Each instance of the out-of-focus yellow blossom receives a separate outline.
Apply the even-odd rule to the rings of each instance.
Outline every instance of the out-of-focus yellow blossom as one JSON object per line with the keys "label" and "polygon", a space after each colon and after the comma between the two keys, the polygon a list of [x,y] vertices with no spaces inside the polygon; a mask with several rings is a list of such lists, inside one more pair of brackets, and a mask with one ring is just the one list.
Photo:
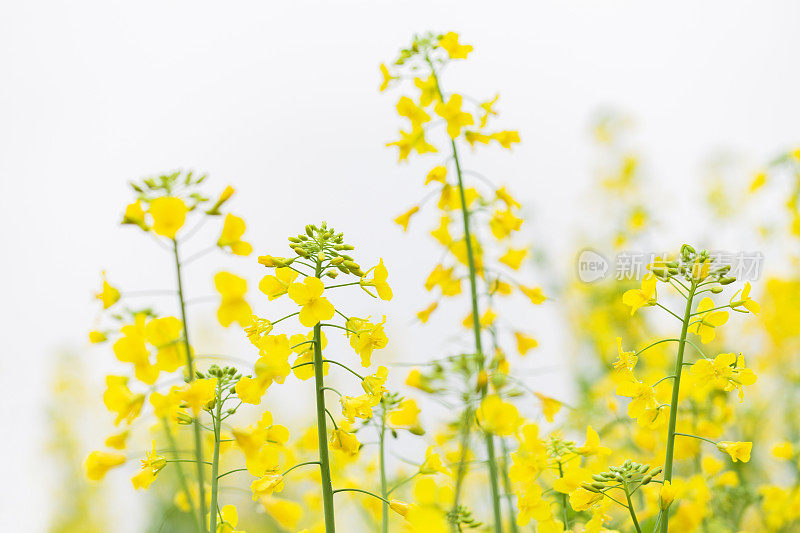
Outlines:
{"label": "out-of-focus yellow blossom", "polygon": [[[497,318],[497,314],[490,308],[487,308],[485,312],[481,316],[479,320],[479,324],[481,328],[485,329],[490,327],[494,323]],[[462,322],[462,325],[466,328],[473,328],[473,314],[471,313],[466,316]]]}
{"label": "out-of-focus yellow blossom", "polygon": [[448,52],[449,57],[452,59],[466,59],[468,55],[474,48],[470,45],[463,45],[459,43],[459,37],[457,33],[453,32],[449,32],[440,38],[439,45]]}
{"label": "out-of-focus yellow blossom", "polygon": [[398,149],[398,158],[400,162],[405,161],[413,150],[420,154],[437,152],[436,147],[428,143],[425,137],[425,132],[423,128],[418,126],[412,127],[411,131],[400,130],[400,139],[386,144],[386,146],[396,146]]}
{"label": "out-of-focus yellow blossom", "polygon": [[609,455],[613,452],[610,448],[600,445],[600,441],[599,434],[591,426],[587,426],[585,444],[577,449],[578,453],[585,455],[594,455],[605,456]]}
{"label": "out-of-focus yellow blossom", "polygon": [[628,415],[632,418],[639,418],[644,415],[646,409],[653,409],[656,405],[655,392],[653,387],[637,379],[632,372],[623,372],[617,385],[615,394],[632,398],[628,405]]}
{"label": "out-of-focus yellow blossom", "polygon": [[546,420],[552,423],[554,419],[555,414],[559,412],[562,406],[562,403],[555,399],[544,395],[540,393],[535,393],[535,395],[540,401],[542,405],[542,409]]}
{"label": "out-of-focus yellow blossom", "polygon": [[553,482],[553,489],[558,492],[568,494],[578,489],[582,484],[591,480],[591,475],[590,471],[575,464],[563,468],[563,474]]}
{"label": "out-of-focus yellow blossom", "polygon": [[408,226],[410,222],[411,217],[419,211],[419,206],[414,206],[404,213],[398,216],[394,220],[394,222],[401,226],[404,232],[408,230]]}
{"label": "out-of-focus yellow blossom", "polygon": [[513,143],[520,143],[520,137],[518,131],[503,131],[499,132],[490,134],[490,138],[498,142],[502,147],[506,149],[510,149]]}
{"label": "out-of-focus yellow blossom", "polygon": [[306,277],[302,283],[295,282],[290,284],[288,288],[289,297],[297,304],[301,306],[299,317],[300,323],[307,327],[312,327],[321,321],[331,319],[335,312],[334,306],[330,303],[328,299],[322,296],[324,290],[324,286],[321,280],[315,277]]}
{"label": "out-of-focus yellow blossom", "polygon": [[219,511],[219,516],[217,524],[216,533],[245,533],[245,532],[237,529],[238,523],[238,511],[234,505],[229,504],[222,507]]}
{"label": "out-of-focus yellow blossom", "polygon": [[485,127],[488,121],[489,116],[497,116],[497,112],[494,110],[494,106],[499,98],[499,94],[496,94],[493,99],[480,103],[480,107],[484,112],[480,119],[480,127],[483,128]]}
{"label": "out-of-focus yellow blossom", "polygon": [[428,172],[426,176],[425,185],[427,185],[432,182],[437,182],[442,184],[446,183],[447,170],[447,166],[436,166]]}
{"label": "out-of-focus yellow blossom", "polygon": [[516,342],[517,349],[520,355],[525,355],[532,349],[538,347],[538,342],[536,339],[521,332],[515,332],[514,334]]}
{"label": "out-of-focus yellow blossom", "polygon": [[103,309],[107,309],[114,305],[120,298],[120,291],[108,283],[104,272],[103,274],[103,281],[101,291],[95,294],[96,299],[102,302],[103,306]]}
{"label": "out-of-focus yellow blossom", "polygon": [[110,448],[118,450],[122,450],[126,448],[127,439],[130,433],[129,429],[124,431],[111,435],[105,440],[105,445]]}
{"label": "out-of-focus yellow blossom", "polygon": [[217,385],[217,378],[205,378],[203,379],[197,379],[181,387],[178,392],[178,396],[188,407],[197,416],[204,407],[214,399]]}
{"label": "out-of-focus yellow blossom", "polygon": [[772,455],[779,459],[790,460],[794,457],[795,454],[794,447],[791,442],[786,441],[782,441],[775,444],[772,450]]}
{"label": "out-of-focus yellow blossom", "polygon": [[85,462],[86,473],[88,478],[93,481],[99,481],[103,479],[110,470],[123,464],[127,461],[124,454],[116,453],[111,453],[99,451],[93,451],[88,456]]}
{"label": "out-of-focus yellow blossom", "polygon": [[129,377],[110,375],[106,377],[106,390],[103,395],[103,401],[108,410],[117,414],[114,424],[117,425],[124,420],[129,424],[140,414],[145,398],[144,394],[134,394],[128,386]]}
{"label": "out-of-focus yellow blossom", "polygon": [[446,120],[447,124],[447,133],[453,140],[460,135],[462,127],[474,124],[474,120],[471,114],[461,110],[462,104],[462,96],[458,94],[453,94],[446,103],[440,102],[435,105],[434,110],[439,116]]}
{"label": "out-of-focus yellow blossom", "polygon": [[148,210],[153,219],[153,231],[157,234],[170,239],[175,239],[177,233],[184,225],[188,208],[185,203],[181,198],[173,197],[160,197],[151,201]]}
{"label": "out-of-focus yellow blossom", "polygon": [[638,357],[635,352],[631,352],[623,351],[622,346],[622,338],[617,336],[616,340],[618,351],[618,359],[612,364],[613,368],[619,371],[632,371],[635,367],[638,361]]}
{"label": "out-of-focus yellow blossom", "polygon": [[544,295],[541,288],[537,287],[528,287],[523,285],[519,285],[520,290],[534,305],[538,305],[542,303],[546,300],[546,296]]}
{"label": "out-of-focus yellow blossom", "polygon": [[97,330],[93,330],[89,332],[88,337],[91,344],[97,344],[105,342],[109,338],[105,332]]}
{"label": "out-of-focus yellow blossom", "polygon": [[713,361],[708,359],[700,359],[692,365],[691,372],[699,383],[715,387],[722,390],[729,391],[735,389],[739,391],[740,400],[743,400],[743,386],[753,385],[758,378],[752,370],[744,366],[744,360],[742,355],[737,356],[732,353],[724,353],[716,356]]}
{"label": "out-of-focus yellow blossom", "polygon": [[415,400],[411,398],[404,398],[396,408],[389,412],[387,420],[392,427],[399,428],[414,428],[419,427],[418,415],[421,412]]}
{"label": "out-of-focus yellow blossom", "polygon": [[257,501],[264,496],[269,496],[274,493],[281,492],[285,485],[284,477],[277,473],[269,473],[251,482],[251,488],[253,501]]}
{"label": "out-of-focus yellow blossom", "polygon": [[214,275],[214,283],[216,290],[221,294],[221,302],[217,312],[217,317],[220,324],[225,327],[229,327],[233,322],[237,322],[242,328],[246,327],[252,323],[252,309],[245,299],[247,288],[247,283],[245,279],[228,272],[220,272]]}
{"label": "out-of-focus yellow blossom", "polygon": [[426,323],[429,319],[431,314],[436,310],[438,306],[438,302],[433,302],[428,306],[415,314],[421,323]]}
{"label": "out-of-focus yellow blossom", "polygon": [[501,210],[495,212],[490,220],[489,224],[492,234],[498,239],[504,239],[508,237],[512,231],[518,231],[522,224],[523,220],[512,213],[510,209]]}
{"label": "out-of-focus yellow blossom", "polygon": [[502,263],[515,270],[519,269],[523,261],[528,254],[528,250],[525,248],[515,249],[517,248],[509,248],[505,254],[501,256],[498,260]]}
{"label": "out-of-focus yellow blossom", "polygon": [[569,494],[569,502],[571,507],[577,512],[589,510],[596,503],[603,499],[603,494],[599,492],[593,492],[583,488],[579,488]]}
{"label": "out-of-focus yellow blossom", "polygon": [[145,213],[143,209],[141,201],[137,199],[137,201],[127,205],[122,221],[122,224],[133,224],[139,226],[143,231],[148,231],[149,227],[146,222],[145,217]]}
{"label": "out-of-focus yellow blossom", "polygon": [[356,397],[348,396],[341,396],[340,401],[342,408],[342,414],[350,423],[354,423],[356,418],[361,418],[365,420],[371,419],[373,415],[372,409],[379,403],[380,398],[376,399],[372,396],[368,394],[364,394]]}
{"label": "out-of-focus yellow blossom", "polygon": [[416,105],[412,99],[406,96],[402,96],[395,107],[399,116],[407,118],[410,122],[413,128],[418,128],[424,123],[430,121],[430,116],[426,113],[424,109]]}
{"label": "out-of-focus yellow blossom", "polygon": [[380,66],[380,70],[382,79],[379,89],[381,93],[386,90],[390,84],[392,80],[397,79],[397,77],[391,75],[387,66],[383,62]]}
{"label": "out-of-focus yellow blossom", "polygon": [[441,265],[437,265],[426,280],[425,285],[426,290],[430,291],[437,286],[441,288],[443,296],[455,296],[461,293],[461,279],[454,277],[454,267],[445,268]]}
{"label": "out-of-focus yellow blossom", "polygon": [[476,413],[477,418],[481,426],[485,431],[498,436],[506,436],[514,434],[521,425],[523,420],[516,407],[512,403],[505,401],[496,394],[490,394],[483,399]]}
{"label": "out-of-focus yellow blossom", "polygon": [[767,181],[767,173],[763,171],[758,171],[754,176],[751,182],[749,187],[749,191],[751,194],[757,191],[763,187]]}
{"label": "out-of-focus yellow blossom", "polygon": [[225,218],[223,227],[220,238],[218,240],[217,245],[222,248],[229,248],[232,253],[236,255],[245,256],[249,255],[253,249],[251,244],[242,240],[242,236],[247,228],[243,219],[232,214],[228,213]]}
{"label": "out-of-focus yellow blossom", "polygon": [[303,508],[301,504],[292,501],[271,496],[263,498],[260,501],[268,514],[282,527],[287,530],[295,530],[303,515]]}
{"label": "out-of-focus yellow blossom", "polygon": [[145,326],[144,335],[148,343],[156,347],[156,363],[160,371],[173,372],[186,363],[185,344],[181,342],[182,332],[182,322],[174,317],[163,317],[150,320]]}

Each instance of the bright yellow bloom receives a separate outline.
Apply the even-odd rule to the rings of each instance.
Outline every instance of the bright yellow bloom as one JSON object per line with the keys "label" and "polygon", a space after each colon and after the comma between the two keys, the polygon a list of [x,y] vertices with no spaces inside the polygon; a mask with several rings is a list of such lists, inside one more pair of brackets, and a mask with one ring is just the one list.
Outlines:
{"label": "bright yellow bloom", "polygon": [[708,359],[701,359],[693,364],[690,371],[699,383],[712,386],[722,390],[729,391],[735,389],[739,391],[740,400],[743,400],[743,386],[748,386],[756,383],[757,377],[752,370],[744,366],[744,359],[742,355],[737,356],[732,353],[724,353],[716,356],[713,361]]}
{"label": "bright yellow bloom", "polygon": [[619,371],[632,371],[635,367],[638,361],[638,357],[635,352],[622,351],[622,341],[621,337],[617,337],[616,340],[618,351],[618,359],[612,364],[613,368]]}
{"label": "bright yellow bloom", "polygon": [[297,278],[298,274],[296,271],[288,267],[277,267],[274,275],[268,275],[263,278],[259,284],[259,290],[268,296],[269,301],[274,300],[287,293],[289,285]]}
{"label": "bright yellow bloom", "polygon": [[235,387],[237,396],[242,402],[254,405],[260,405],[262,398],[272,381],[259,378],[253,378],[246,376],[242,376],[237,383]]}
{"label": "bright yellow bloom", "polygon": [[332,449],[339,450],[350,456],[355,456],[358,452],[361,446],[354,434],[348,432],[340,428],[332,430],[330,437],[329,442]]}
{"label": "bright yellow bloom", "polygon": [[431,291],[436,285],[440,287],[444,296],[454,296],[460,294],[462,289],[461,284],[461,279],[453,277],[454,268],[450,267],[446,269],[441,265],[437,265],[426,280],[425,285],[426,290]]}
{"label": "bright yellow bloom", "polygon": [[173,372],[186,363],[186,353],[185,346],[181,339],[183,334],[181,321],[175,317],[162,317],[150,320],[145,327],[144,333],[146,341],[157,348],[156,359],[156,364],[160,371]]}
{"label": "bright yellow bloom", "polygon": [[246,229],[245,223],[243,219],[228,212],[225,219],[221,235],[217,242],[217,246],[224,248],[228,247],[233,254],[243,256],[247,256],[252,252],[253,248],[251,244],[241,239]]}
{"label": "bright yellow bloom", "polygon": [[496,394],[490,394],[483,399],[480,406],[476,412],[476,416],[482,428],[488,432],[500,436],[508,436],[514,434],[523,422],[518,410],[512,403],[505,401]]}
{"label": "bright yellow bloom", "polygon": [[156,444],[153,440],[152,447],[152,451],[146,452],[145,459],[141,460],[142,469],[151,471],[154,476],[158,474],[167,464],[166,458],[156,452]]}
{"label": "bright yellow bloom", "polygon": [[364,391],[369,395],[375,398],[379,401],[388,390],[386,389],[385,385],[388,375],[388,369],[384,366],[380,366],[375,373],[365,377],[361,384]]}
{"label": "bright yellow bloom", "polygon": [[584,483],[591,480],[591,475],[590,471],[574,464],[563,469],[563,475],[554,481],[553,486],[554,490],[561,493],[568,494],[576,490]]}
{"label": "bright yellow bloom", "polygon": [[334,306],[323,296],[324,286],[321,280],[315,277],[306,277],[302,283],[295,282],[290,284],[288,288],[289,297],[297,304],[301,306],[299,317],[300,323],[307,327],[312,327],[321,321],[331,319],[335,312]]}
{"label": "bright yellow bloom", "polygon": [[520,208],[521,204],[511,196],[508,192],[505,187],[501,187],[496,190],[495,194],[496,198],[504,202],[509,209],[514,208]]}
{"label": "bright yellow bloom", "polygon": [[210,402],[215,398],[217,383],[217,378],[206,378],[204,379],[197,379],[185,385],[179,389],[178,396],[191,410],[196,416]]}
{"label": "bright yellow bloom", "polygon": [[787,441],[783,441],[776,444],[775,445],[772,450],[772,455],[777,458],[787,460],[791,460],[794,456],[794,449],[793,444]]}
{"label": "bright yellow bloom", "polygon": [[709,311],[716,306],[711,298],[705,297],[699,302],[694,319],[695,323],[689,330],[698,335],[703,344],[711,342],[716,336],[715,328],[723,325],[727,322],[729,314],[727,311]]}
{"label": "bright yellow bloom", "polygon": [[364,394],[356,397],[348,396],[341,396],[340,401],[343,415],[350,423],[354,423],[356,418],[361,418],[365,420],[371,419],[373,415],[372,409],[380,402],[380,397],[376,398],[368,394]]}
{"label": "bright yellow bloom", "polygon": [[269,473],[255,480],[251,484],[252,498],[254,502],[265,496],[269,496],[277,492],[281,492],[285,485],[284,478],[282,475],[275,473]]}
{"label": "bright yellow bloom", "polygon": [[96,344],[104,342],[109,338],[106,333],[102,331],[97,330],[93,330],[88,333],[89,343]]}
{"label": "bright yellow bloom", "polygon": [[731,297],[730,302],[731,307],[735,309],[735,308],[742,306],[755,315],[758,315],[760,310],[760,305],[755,301],[751,299],[749,295],[751,290],[751,286],[749,282],[745,282],[744,288],[741,291],[741,297],[737,298],[739,291],[738,291]]}
{"label": "bright yellow bloom", "polygon": [[475,144],[479,143],[488,145],[491,140],[490,136],[477,131],[465,130],[464,133],[464,138],[470,145],[471,149],[475,150]]}
{"label": "bright yellow bloom", "polygon": [[655,393],[654,388],[640,381],[634,376],[632,372],[626,372],[622,377],[616,388],[616,394],[622,396],[630,397],[631,399],[628,405],[628,415],[632,418],[638,418],[644,415],[646,409],[652,409],[656,406]]}
{"label": "bright yellow bloom", "polygon": [[93,481],[99,481],[104,478],[108,471],[125,463],[126,459],[125,454],[103,452],[99,451],[93,451],[88,456],[85,462],[86,473],[88,478]]}
{"label": "bright yellow bloom", "polygon": [[389,505],[390,509],[404,517],[406,517],[411,507],[409,504],[401,500],[391,499]]}
{"label": "bright yellow bloom", "polygon": [[[385,301],[391,300],[393,296],[392,291],[387,282],[388,276],[388,272],[381,259],[380,258],[378,265],[367,271],[361,279],[359,283],[364,290],[371,295],[370,291],[365,288],[369,286],[375,287],[377,293],[379,298]],[[373,274],[373,280],[367,280],[366,277],[372,270]]]}
{"label": "bright yellow bloom", "polygon": [[656,286],[657,280],[653,274],[647,274],[642,280],[640,289],[632,289],[625,292],[622,299],[623,303],[631,307],[631,316],[640,308],[647,305],[654,305],[656,298]]}
{"label": "bright yellow bloom", "polygon": [[[498,315],[489,307],[480,318],[479,323],[480,327],[484,329],[489,328],[495,321]],[[473,327],[473,313],[468,314],[462,322],[463,326],[468,329]]]}
{"label": "bright yellow bloom", "polygon": [[449,32],[440,38],[439,45],[448,52],[449,57],[452,59],[466,59],[468,55],[474,48],[470,45],[463,45],[458,42],[459,38],[458,34],[454,32]]}
{"label": "bright yellow bloom", "polygon": [[523,261],[528,254],[528,250],[524,248],[517,249],[513,248],[509,248],[505,254],[501,256],[498,260],[502,263],[515,270],[519,269]]}
{"label": "bright yellow bloom", "polygon": [[228,272],[220,272],[214,275],[214,284],[216,289],[221,295],[221,302],[217,312],[217,317],[220,324],[225,327],[229,327],[233,322],[237,322],[242,328],[246,327],[252,323],[252,309],[245,299],[247,288],[247,280]]}
{"label": "bright yellow bloom", "polygon": [[740,442],[722,441],[717,444],[717,448],[722,451],[728,454],[734,462],[749,462],[752,448],[752,442]]}
{"label": "bright yellow bloom", "polygon": [[160,197],[151,201],[148,212],[153,217],[153,231],[157,234],[174,240],[177,232],[181,229],[184,224],[188,208],[182,199],[175,197]]}
{"label": "bright yellow bloom", "polygon": [[767,178],[767,174],[763,171],[759,171],[754,177],[749,187],[749,191],[751,194],[762,188],[766,184]]}
{"label": "bright yellow bloom", "polygon": [[569,498],[570,506],[577,512],[589,510],[589,509],[603,498],[603,494],[598,492],[593,492],[583,488],[579,488],[569,494]]}
{"label": "bright yellow bloom", "polygon": [[484,112],[480,119],[480,127],[483,128],[487,125],[488,119],[490,115],[496,116],[497,112],[493,108],[499,98],[499,94],[496,94],[494,98],[491,100],[483,102],[479,105]]}
{"label": "bright yellow bloom", "polygon": [[94,295],[96,299],[102,302],[103,306],[103,309],[107,309],[116,303],[120,298],[120,291],[108,283],[104,272],[103,275],[102,290]]}
{"label": "bright yellow bloom", "polygon": [[206,214],[211,215],[219,215],[221,214],[219,210],[222,205],[230,199],[235,192],[235,189],[229,185],[225,187],[218,199],[206,212]]}
{"label": "bright yellow bloom", "polygon": [[453,139],[457,138],[460,134],[462,127],[474,124],[474,120],[471,114],[461,110],[462,102],[462,96],[454,93],[446,104],[442,102],[437,103],[434,109],[436,113],[447,121],[447,131],[449,136]]}
{"label": "bright yellow bloom", "polygon": [[404,213],[398,216],[394,220],[394,222],[401,226],[404,232],[408,230],[408,226],[410,222],[411,217],[419,211],[419,206],[414,206]]}
{"label": "bright yellow bloom", "polygon": [[520,354],[524,356],[532,349],[538,347],[538,341],[534,338],[527,335],[521,332],[516,332],[514,333],[516,341],[517,349]]}
{"label": "bright yellow bloom", "polygon": [[371,366],[371,358],[372,352],[376,349],[382,349],[387,345],[388,340],[383,328],[386,318],[377,324],[373,324],[366,320],[355,317],[351,317],[346,323],[351,346],[361,358],[361,363],[365,368]]}
{"label": "bright yellow bloom", "polygon": [[[238,522],[238,513],[236,507],[230,504],[222,507],[219,511],[219,516],[217,522],[216,533],[246,533],[243,531],[237,530]],[[210,512],[209,514],[209,522],[210,520]]]}

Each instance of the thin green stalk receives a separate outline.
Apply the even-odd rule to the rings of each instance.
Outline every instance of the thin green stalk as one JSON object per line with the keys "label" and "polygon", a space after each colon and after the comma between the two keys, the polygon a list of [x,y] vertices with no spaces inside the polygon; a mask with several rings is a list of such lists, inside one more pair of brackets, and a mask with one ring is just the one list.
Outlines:
{"label": "thin green stalk", "polygon": [[[186,362],[187,378],[191,383],[195,378],[195,369],[189,339],[182,278],[182,270],[177,239],[173,239],[173,247],[178,288],[178,296],[183,327],[183,333],[184,347],[186,355]],[[195,419],[194,428],[194,434],[195,456],[197,463],[197,476],[199,495],[199,504],[200,514],[199,521],[201,525],[201,530],[206,531],[203,526],[207,511],[205,495],[205,489],[203,459],[202,443],[200,422],[199,417]]]}
{"label": "thin green stalk", "polygon": [[637,518],[630,496],[628,489],[627,482],[624,485],[624,491],[626,496],[627,504],[628,509],[637,533],[642,533],[642,531]]}
{"label": "thin green stalk", "polygon": [[[475,347],[479,372],[484,369],[485,359],[482,347],[480,319],[478,302],[477,279],[474,252],[472,245],[469,210],[467,205],[462,173],[458,152],[455,140],[451,138],[451,148],[457,176],[459,194],[463,225],[470,284],[470,289]],[[494,533],[502,533],[503,529],[502,524],[498,478],[493,436],[489,433],[485,433],[485,440],[487,451],[494,517]],[[438,75],[430,58],[426,57],[432,73],[440,100],[444,103],[444,96],[439,82]],[[482,387],[481,396],[486,397],[486,387]],[[467,451],[463,448],[462,455]],[[457,500],[454,508],[459,504]]]}
{"label": "thin green stalk", "polygon": [[[671,481],[672,477],[675,433],[677,419],[678,401],[683,363],[684,352],[689,323],[691,319],[691,313],[694,294],[697,288],[696,282],[692,281],[688,294],[685,310],[677,355],[675,368],[672,394],[670,406],[670,414],[667,441],[666,456],[664,470],[664,481]],[[669,509],[660,511],[660,533],[667,533],[668,529]]]}
{"label": "thin green stalk", "polygon": [[509,522],[511,533],[518,533],[518,527],[516,521],[516,517],[514,501],[512,492],[512,488],[508,472],[509,472],[509,456],[508,447],[506,442],[503,438],[500,439],[502,458],[503,458],[502,471],[502,479],[508,505]]}
{"label": "thin green stalk", "polygon": [[211,495],[211,513],[210,530],[212,533],[217,531],[218,500],[220,437],[222,421],[221,419],[222,411],[221,386],[219,380],[217,386],[215,414],[213,419],[214,439],[214,448],[212,462]]}
{"label": "thin green stalk", "polygon": [[[567,494],[563,493],[561,495],[561,505],[563,513],[564,525],[564,530],[569,530],[568,502],[568,498]],[[559,476],[563,478],[563,469],[561,461],[559,461],[558,466]]]}
{"label": "thin green stalk", "polygon": [[[180,463],[176,463],[175,467],[181,488],[186,496],[192,518],[195,525],[195,531],[201,531],[201,524],[198,520],[196,508],[190,492],[188,482],[183,467]],[[170,448],[173,452],[174,459],[178,460],[179,456],[176,440],[169,424],[168,420],[165,416],[162,420],[164,429]]]}
{"label": "thin green stalk", "polygon": [[[388,499],[388,489],[386,473],[385,448],[386,418],[385,407],[382,412],[379,439],[379,461],[381,488],[381,495],[384,499],[384,500]],[[389,522],[388,518],[389,512],[389,507],[385,500],[382,504],[382,533],[388,533]]]}
{"label": "thin green stalk", "polygon": [[[327,433],[327,427],[323,370],[323,361],[321,345],[321,324],[317,323],[314,327],[314,360],[318,440],[324,515],[326,533],[335,533],[335,521],[333,495],[331,479]],[[321,264],[318,260],[316,268],[315,276],[319,278],[321,274]]]}

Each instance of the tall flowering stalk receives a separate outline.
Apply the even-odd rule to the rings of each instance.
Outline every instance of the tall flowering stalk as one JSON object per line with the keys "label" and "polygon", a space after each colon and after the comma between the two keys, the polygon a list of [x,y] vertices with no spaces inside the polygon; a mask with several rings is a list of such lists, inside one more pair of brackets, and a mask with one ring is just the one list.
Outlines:
{"label": "tall flowering stalk", "polygon": [[[138,199],[126,208],[122,223],[140,227],[174,256],[176,291],[157,291],[121,292],[104,280],[102,289],[97,295],[105,310],[117,306],[109,318],[122,324],[118,331],[97,329],[91,332],[90,340],[100,343],[114,337],[113,351],[119,361],[132,367],[133,378],[146,388],[137,394],[129,386],[131,376],[109,375],[103,399],[108,409],[117,414],[115,424],[134,422],[148,398],[155,416],[161,420],[166,446],[158,451],[155,444],[142,462],[143,469],[132,479],[135,488],[148,488],[168,463],[174,463],[181,490],[179,508],[189,513],[196,531],[216,531],[217,521],[223,519],[218,508],[218,472],[222,421],[235,412],[235,408],[223,413],[224,404],[235,399],[233,385],[239,375],[232,366],[221,369],[214,364],[205,373],[196,368],[194,351],[190,343],[183,270],[186,264],[216,249],[242,256],[250,255],[252,247],[242,239],[245,229],[244,220],[227,213],[217,242],[183,261],[181,248],[207,220],[221,217],[221,209],[235,192],[228,186],[214,203],[199,190],[206,177],[176,172],[131,183]],[[215,278],[216,286],[223,294],[223,303],[218,314],[222,325],[229,326],[234,320],[245,325],[249,320],[250,311],[239,288],[225,302],[225,294],[230,284],[239,285],[244,281],[230,273],[219,273]],[[168,316],[160,317],[150,308],[133,308],[127,305],[136,296],[176,295],[180,318]],[[94,451],[87,460],[87,473],[91,479],[101,479],[109,468],[124,463],[124,456]],[[192,425],[193,439],[192,458],[184,458],[178,448],[176,425]],[[206,415],[210,416],[214,443],[213,457],[207,462],[203,453],[202,431],[208,428],[200,418]],[[110,436],[105,445],[117,449],[125,449],[129,430]],[[172,386],[166,394],[160,391],[172,374],[181,370],[186,386]],[[194,491],[183,465],[184,461],[195,464]],[[184,228],[190,216],[197,219],[194,228],[186,232]],[[210,465],[211,485],[206,482]],[[116,303],[125,296],[125,303]]]}
{"label": "tall flowering stalk", "polygon": [[[428,173],[425,183],[436,188],[426,199],[439,193],[438,207],[442,213],[439,226],[430,232],[456,262],[466,267],[466,278],[469,284],[469,314],[464,323],[472,332],[472,351],[450,360],[455,374],[462,376],[467,388],[461,397],[465,408],[457,424],[459,428],[458,445],[460,449],[455,474],[454,499],[448,518],[454,527],[471,522],[468,511],[462,506],[463,486],[467,476],[471,434],[476,424],[475,392],[479,403],[497,400],[505,382],[508,366],[502,351],[497,350],[493,358],[487,357],[484,346],[483,331],[494,328],[497,315],[491,307],[482,308],[481,299],[495,294],[509,295],[515,286],[536,305],[545,299],[539,289],[518,284],[509,271],[518,270],[528,254],[527,248],[516,248],[509,244],[510,235],[519,230],[522,220],[515,214],[521,205],[503,188],[497,188],[479,174],[463,168],[461,150],[465,144],[473,149],[478,145],[496,143],[507,149],[520,140],[517,131],[491,131],[487,129],[490,119],[497,114],[495,107],[497,97],[484,102],[477,102],[456,93],[447,93],[443,87],[441,75],[444,68],[453,61],[467,58],[473,47],[459,43],[458,35],[453,32],[441,35],[428,34],[416,37],[409,48],[402,50],[391,71],[384,64],[382,90],[398,81],[411,80],[419,92],[415,98],[402,95],[397,104],[397,113],[409,122],[408,128],[400,131],[401,138],[387,145],[397,147],[401,163],[413,152],[420,154],[436,154],[440,149],[429,141],[428,135],[441,124],[445,136],[448,156]],[[503,530],[496,438],[498,434],[482,423],[481,427],[488,468],[494,528],[497,533]],[[460,295],[462,276],[455,267],[439,264],[426,281],[426,289],[440,288],[443,298]],[[434,381],[443,375],[440,365],[435,376],[414,372],[408,383],[431,392],[437,392]],[[504,250],[495,264],[486,264],[487,235],[482,232],[489,232]],[[537,343],[523,332],[515,332],[522,355]],[[405,230],[421,206],[417,205],[395,219]],[[438,305],[437,300],[417,315],[425,323]],[[467,186],[467,175],[483,179],[479,188]],[[462,236],[454,239],[450,233],[452,224],[456,224]],[[497,393],[490,394],[490,376]],[[430,114],[438,115],[442,121],[433,122]],[[451,170],[455,178],[447,180]]]}
{"label": "tall flowering stalk", "polygon": [[[354,432],[347,429],[357,418],[367,421],[373,418],[373,408],[388,401],[386,387],[387,369],[381,366],[373,375],[363,376],[342,361],[325,358],[322,351],[326,341],[323,329],[334,329],[343,331],[366,369],[371,365],[372,351],[384,348],[388,341],[383,328],[385,320],[374,324],[368,319],[349,316],[337,309],[327,296],[333,289],[358,286],[374,297],[389,301],[393,294],[387,282],[388,273],[382,261],[365,273],[350,255],[354,247],[344,242],[342,233],[337,233],[324,222],[320,226],[308,225],[303,233],[289,239],[295,257],[261,256],[258,261],[264,266],[275,269],[274,274],[266,275],[259,286],[271,301],[286,294],[301,309],[276,320],[255,317],[253,325],[247,329],[249,339],[261,350],[255,377],[247,378],[237,387],[241,393],[246,390],[246,402],[258,403],[271,382],[281,383],[292,370],[301,379],[314,378],[318,451],[318,461],[303,463],[319,465],[325,532],[335,532],[334,494],[345,492],[363,493],[381,500],[384,505],[384,528],[388,520],[386,513],[390,508],[400,513],[406,513],[406,506],[401,501],[389,501],[382,465],[381,495],[362,488],[332,488],[330,448],[351,456],[358,455],[361,446]],[[336,365],[360,381],[364,394],[355,397],[345,395],[324,384],[329,365]],[[301,325],[312,329],[310,334],[282,335],[270,334],[276,325],[291,317],[297,317]],[[338,423],[326,403],[326,392],[332,392],[338,395],[345,421]],[[261,483],[270,491],[284,483],[282,477],[270,474],[253,485]],[[335,280],[340,274],[355,277],[356,281],[324,284],[322,280]],[[380,427],[381,451],[383,455],[383,436],[386,427],[384,418]],[[291,366],[286,359],[293,350],[299,354]],[[344,323],[337,324],[332,320],[338,316]],[[311,374],[304,371],[307,366],[314,370]],[[329,431],[328,420],[334,427]]]}

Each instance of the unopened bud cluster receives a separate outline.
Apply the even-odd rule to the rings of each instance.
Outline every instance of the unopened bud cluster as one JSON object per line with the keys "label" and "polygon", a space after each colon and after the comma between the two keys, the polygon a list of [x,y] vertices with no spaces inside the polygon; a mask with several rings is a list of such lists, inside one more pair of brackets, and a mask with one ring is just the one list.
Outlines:
{"label": "unopened bud cluster", "polygon": [[[735,277],[728,275],[731,267],[730,265],[714,265],[715,258],[711,256],[708,250],[704,249],[698,252],[690,244],[684,244],[681,249],[679,259],[671,261],[655,261],[649,268],[656,278],[663,282],[669,282],[670,278],[677,277],[682,277],[688,282],[698,283],[707,280],[715,281],[721,285],[727,285],[735,281]],[[716,294],[722,291],[722,287],[715,287],[710,290]]]}
{"label": "unopened bud cluster", "polygon": [[600,492],[621,483],[627,484],[634,483],[641,485],[649,484],[655,476],[659,474],[662,470],[661,466],[651,469],[650,465],[637,463],[628,459],[620,466],[611,466],[608,471],[592,475],[593,483],[584,483],[583,488],[592,492]]}
{"label": "unopened bud cluster", "polygon": [[360,277],[364,276],[362,269],[347,252],[355,248],[351,245],[344,243],[343,238],[343,233],[337,233],[323,221],[319,227],[311,223],[305,227],[305,232],[289,238],[290,246],[297,256],[293,258],[286,258],[270,256],[262,256],[258,258],[258,262],[268,267],[285,267],[290,265],[299,258],[309,259],[322,265],[328,277],[335,278],[339,273],[350,274]]}

